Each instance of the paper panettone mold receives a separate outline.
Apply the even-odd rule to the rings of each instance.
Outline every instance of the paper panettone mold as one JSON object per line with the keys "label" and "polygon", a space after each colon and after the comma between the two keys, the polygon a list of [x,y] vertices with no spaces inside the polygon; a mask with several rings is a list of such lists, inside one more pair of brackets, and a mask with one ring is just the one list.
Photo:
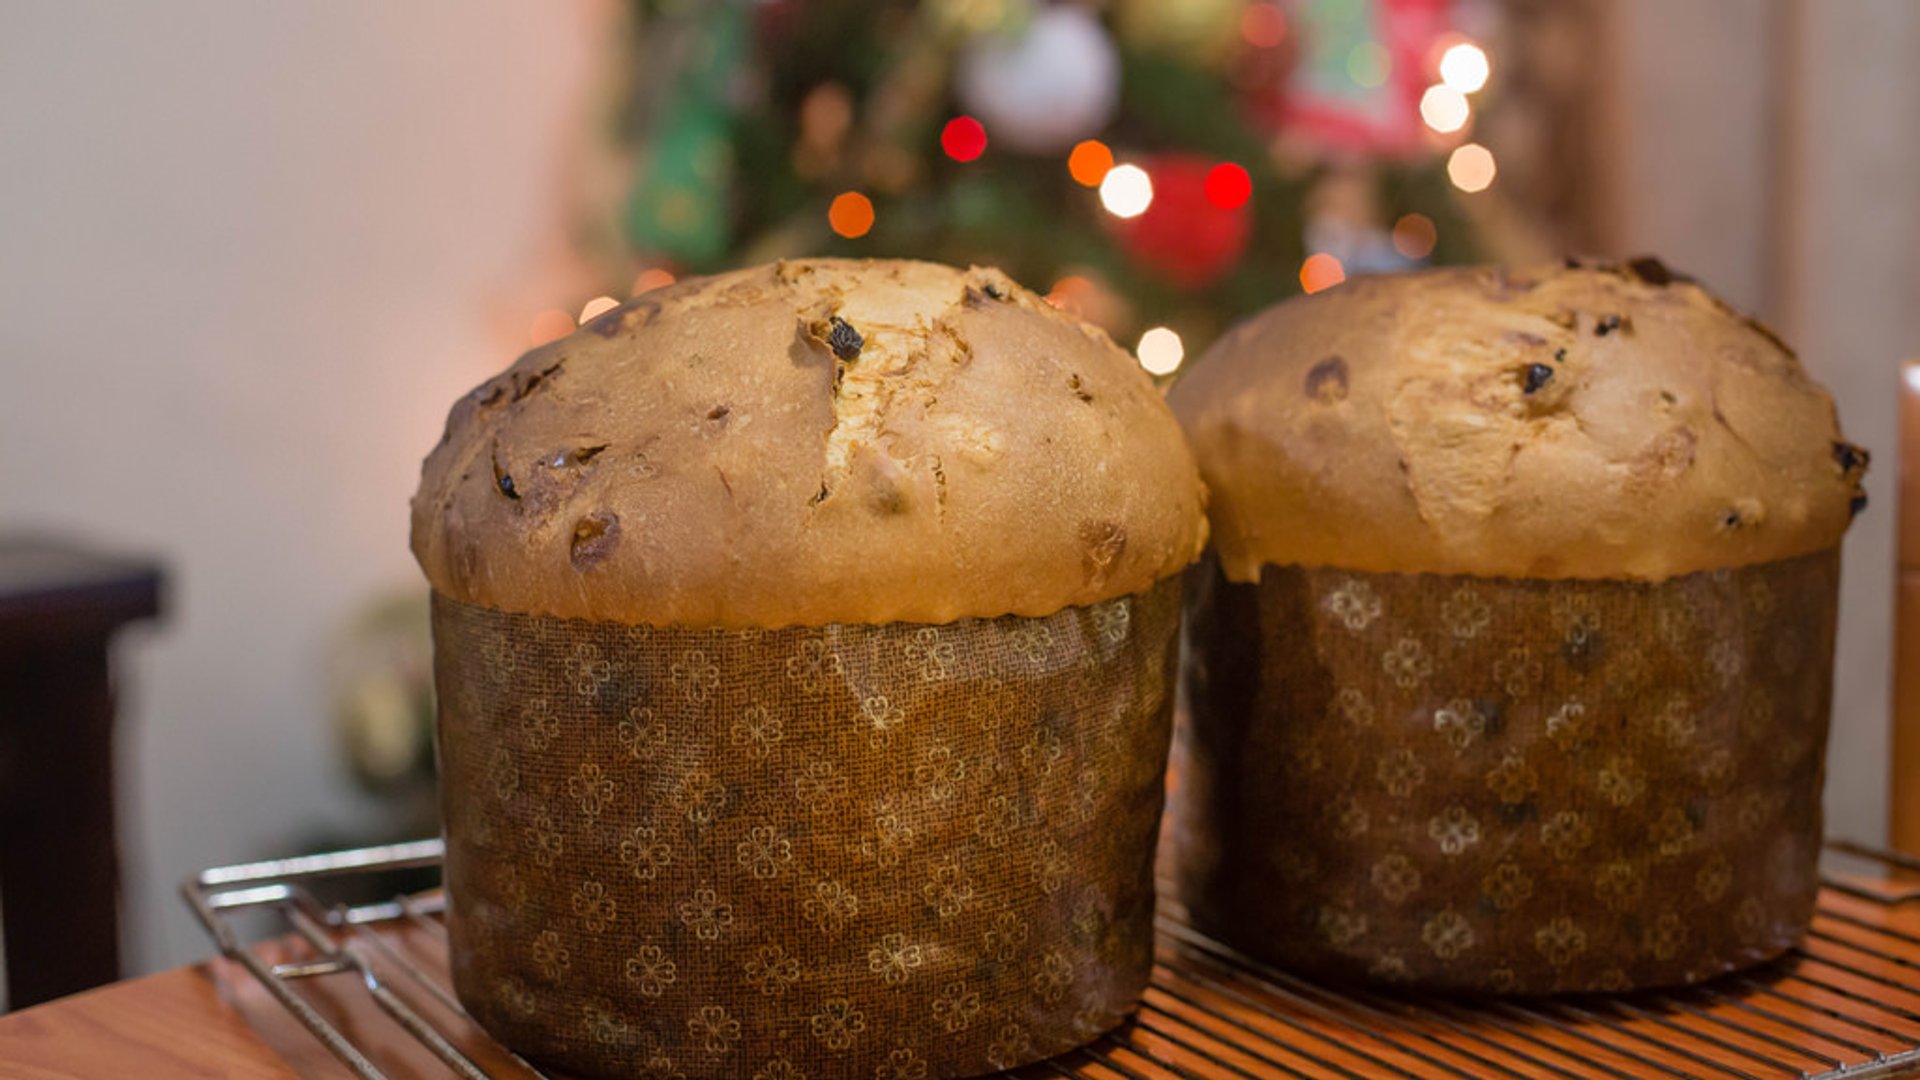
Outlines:
{"label": "paper panettone mold", "polygon": [[996,272],[901,260],[793,260],[684,282],[634,298],[489,380],[455,405],[413,502],[413,549],[432,586],[451,962],[461,1002],[501,1042],[542,1064],[597,1077],[961,1077],[1021,1065],[1077,1046],[1120,1021],[1145,988],[1152,952],[1153,854],[1169,735],[1184,570],[1205,546],[1204,487],[1178,426],[1149,377],[1109,339]]}
{"label": "paper panettone mold", "polygon": [[532,1059],[597,1076],[969,1076],[1060,1054],[1118,1023],[1146,987],[1152,952],[1153,865],[1176,666],[1181,580],[1172,577],[1143,593],[1037,618],[742,631],[659,628],[514,615],[439,598],[434,608],[453,968],[460,999],[488,1029]]}
{"label": "paper panettone mold", "polygon": [[1613,264],[1460,268],[1361,278],[1255,315],[1216,344],[1170,395],[1213,496],[1213,554],[1194,580],[1187,663],[1191,721],[1176,737],[1175,875],[1198,926],[1256,956],[1330,979],[1378,979],[1449,991],[1520,993],[1614,990],[1692,982],[1777,955],[1805,932],[1816,890],[1840,539],[1864,501],[1865,453],[1841,438],[1831,399],[1771,332],[1652,259]]}
{"label": "paper panettone mold", "polygon": [[1838,557],[1830,552],[1662,582],[1556,582],[1269,567],[1257,584],[1231,584],[1209,568],[1191,614],[1187,668],[1192,720],[1176,737],[1175,875],[1196,926],[1255,955],[1332,980],[1376,979],[1447,991],[1517,993],[1605,991],[1693,982],[1774,957],[1804,933],[1816,892]]}

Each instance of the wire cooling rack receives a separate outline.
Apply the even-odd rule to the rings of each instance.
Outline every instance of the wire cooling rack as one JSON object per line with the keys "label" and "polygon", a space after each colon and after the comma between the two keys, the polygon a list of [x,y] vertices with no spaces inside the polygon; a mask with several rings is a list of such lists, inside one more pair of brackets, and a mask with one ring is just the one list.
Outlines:
{"label": "wire cooling rack", "polygon": [[[1694,988],[1614,997],[1471,1001],[1328,989],[1254,961],[1190,929],[1176,903],[1163,902],[1151,988],[1130,1022],[1079,1051],[1027,1068],[1016,1075],[1141,1080],[1175,1077],[1293,1077],[1577,1078],[1708,1077],[1745,1079],[1920,1077],[1920,889],[1889,875],[1920,881],[1920,861],[1837,841],[1828,851],[1871,872],[1826,878],[1811,933],[1798,949],[1766,967]],[[228,959],[248,973],[271,1002],[360,1080],[452,1074],[465,1080],[547,1076],[486,1036],[461,1010],[449,987],[442,894],[431,892],[358,905],[323,902],[324,886],[389,871],[437,867],[443,846],[436,840],[211,869],[185,883],[186,898]],[[241,922],[265,922],[264,934],[243,935]]]}

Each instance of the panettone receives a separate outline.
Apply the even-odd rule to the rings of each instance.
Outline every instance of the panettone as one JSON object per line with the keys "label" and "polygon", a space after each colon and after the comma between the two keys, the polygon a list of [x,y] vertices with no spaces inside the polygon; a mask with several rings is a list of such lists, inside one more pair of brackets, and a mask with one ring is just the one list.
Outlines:
{"label": "panettone", "polygon": [[1689,982],[1779,953],[1803,931],[1815,889],[1839,541],[1858,507],[1865,454],[1840,438],[1831,401],[1769,331],[1653,261],[1516,270],[1477,268],[1358,278],[1321,294],[1284,302],[1236,328],[1199,360],[1170,397],[1212,493],[1213,555],[1189,610],[1191,725],[1179,737],[1178,878],[1201,926],[1267,959],[1335,978],[1371,977],[1467,991],[1553,992]]}
{"label": "panettone", "polygon": [[765,627],[1037,615],[1137,592],[1189,565],[1204,542],[1205,519],[1192,457],[1150,379],[1099,331],[1060,312],[996,271],[902,261],[804,260],[686,281],[630,300],[571,336],[531,352],[457,403],[413,503],[413,549],[437,592],[455,600],[524,613],[662,625]]}
{"label": "panettone", "polygon": [[1324,293],[1277,305],[1229,332],[1180,382],[1170,399],[1195,448],[1212,497],[1213,545],[1229,580],[1252,581],[1264,565],[1304,564],[1381,572],[1544,578],[1664,579],[1693,572],[1760,563],[1833,548],[1850,520],[1865,457],[1840,438],[1832,401],[1768,329],[1733,312],[1704,289],[1641,263],[1641,267],[1467,268],[1357,278]]}
{"label": "panettone", "polygon": [[1143,990],[1151,960],[1152,861],[1171,715],[1183,571],[1205,544],[1203,492],[1186,442],[1148,377],[1114,344],[993,271],[910,262],[805,260],[743,270],[647,293],[528,356],[457,403],[414,502],[414,549],[432,584],[453,972],[462,1002],[493,1034],[536,1061],[596,1076],[962,1076],[1015,1066],[1068,1049],[1118,1022]]}

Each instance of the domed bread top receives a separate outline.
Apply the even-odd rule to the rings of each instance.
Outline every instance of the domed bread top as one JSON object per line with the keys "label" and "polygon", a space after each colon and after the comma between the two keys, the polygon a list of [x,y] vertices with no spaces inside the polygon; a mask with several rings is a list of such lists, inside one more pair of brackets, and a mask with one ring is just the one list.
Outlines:
{"label": "domed bread top", "polygon": [[1043,614],[1139,591],[1192,563],[1205,544],[1204,495],[1190,450],[1151,379],[1102,333],[1059,312],[997,271],[902,261],[788,261],[685,282],[636,297],[564,339],[533,351],[456,403],[413,502],[412,548],[436,591],[458,600],[516,612],[647,624],[735,627],[909,621]]}
{"label": "domed bread top", "polygon": [[1238,326],[1197,361],[1169,398],[1191,441],[1211,494],[1214,544],[1229,580],[1254,581],[1264,563],[1506,577],[1661,579],[1690,572],[1762,562],[1835,546],[1861,504],[1866,452],[1841,441],[1832,401],[1771,332],[1648,258],[1617,266],[1453,269],[1356,279],[1325,292],[1285,301]]}

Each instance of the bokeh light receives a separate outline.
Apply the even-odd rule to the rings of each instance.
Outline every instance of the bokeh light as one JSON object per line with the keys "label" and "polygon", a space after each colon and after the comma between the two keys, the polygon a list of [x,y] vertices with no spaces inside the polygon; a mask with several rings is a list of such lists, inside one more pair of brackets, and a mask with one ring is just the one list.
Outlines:
{"label": "bokeh light", "polygon": [[1153,190],[1150,175],[1143,169],[1133,164],[1122,164],[1109,169],[1100,184],[1099,196],[1103,205],[1108,212],[1122,218],[1136,217],[1145,211],[1152,202]]}
{"label": "bokeh light", "polygon": [[1465,192],[1473,193],[1485,190],[1493,181],[1498,170],[1492,153],[1485,147],[1476,143],[1466,143],[1455,149],[1448,159],[1447,170],[1450,179],[1456,187]]}
{"label": "bokeh light", "polygon": [[1204,184],[1205,196],[1211,204],[1222,209],[1235,209],[1245,204],[1251,196],[1252,186],[1250,175],[1244,167],[1232,162],[1223,162],[1210,169]]}
{"label": "bokeh light", "polygon": [[1449,47],[1442,56],[1439,66],[1439,73],[1444,84],[1459,93],[1466,94],[1477,92],[1485,86],[1490,74],[1490,65],[1486,52],[1472,43],[1463,42]]}
{"label": "bokeh light", "polygon": [[943,151],[955,161],[969,162],[981,157],[987,146],[987,133],[982,124],[971,116],[962,115],[950,119],[942,130],[940,140]]}
{"label": "bokeh light", "polygon": [[1098,187],[1113,167],[1114,159],[1110,147],[1097,140],[1085,140],[1073,147],[1068,159],[1069,173],[1076,182],[1088,187]]}
{"label": "bokeh light", "polygon": [[637,295],[672,284],[677,280],[674,274],[660,267],[652,267],[639,272],[632,286],[632,295]]}
{"label": "bokeh light", "polygon": [[1337,258],[1328,253],[1315,253],[1305,259],[1300,270],[1299,277],[1302,288],[1308,294],[1316,293],[1341,283],[1346,279],[1344,268]]}
{"label": "bokeh light", "polygon": [[1424,259],[1431,254],[1437,244],[1437,229],[1433,221],[1423,214],[1410,213],[1399,217],[1392,229],[1392,244],[1398,253],[1409,259]]}
{"label": "bokeh light", "polygon": [[577,327],[577,322],[569,312],[558,309],[548,309],[539,312],[532,321],[529,336],[529,346],[536,348],[569,336]]}
{"label": "bokeh light", "polygon": [[871,229],[875,217],[873,205],[868,197],[856,191],[846,191],[835,197],[830,205],[828,215],[829,223],[834,232],[845,238],[857,238],[863,236]]}
{"label": "bokeh light", "polygon": [[1287,27],[1285,17],[1278,4],[1269,0],[1259,0],[1246,7],[1242,14],[1240,24],[1241,35],[1248,45],[1255,48],[1275,48],[1284,41]]}
{"label": "bokeh light", "polygon": [[619,301],[612,297],[603,295],[587,302],[580,314],[578,322],[582,325],[619,306]]}
{"label": "bokeh light", "polygon": [[1427,88],[1421,99],[1419,108],[1422,119],[1428,127],[1437,132],[1446,133],[1456,132],[1466,124],[1470,114],[1469,103],[1463,94],[1446,85],[1437,84]]}
{"label": "bokeh light", "polygon": [[1366,89],[1373,89],[1384,85],[1391,74],[1392,66],[1391,57],[1387,49],[1379,42],[1369,40],[1356,45],[1349,51],[1346,62],[1347,72],[1356,85]]}
{"label": "bokeh light", "polygon": [[1178,333],[1168,327],[1156,326],[1145,331],[1138,343],[1136,351],[1140,363],[1149,372],[1158,376],[1169,375],[1178,369],[1184,358],[1184,345]]}

